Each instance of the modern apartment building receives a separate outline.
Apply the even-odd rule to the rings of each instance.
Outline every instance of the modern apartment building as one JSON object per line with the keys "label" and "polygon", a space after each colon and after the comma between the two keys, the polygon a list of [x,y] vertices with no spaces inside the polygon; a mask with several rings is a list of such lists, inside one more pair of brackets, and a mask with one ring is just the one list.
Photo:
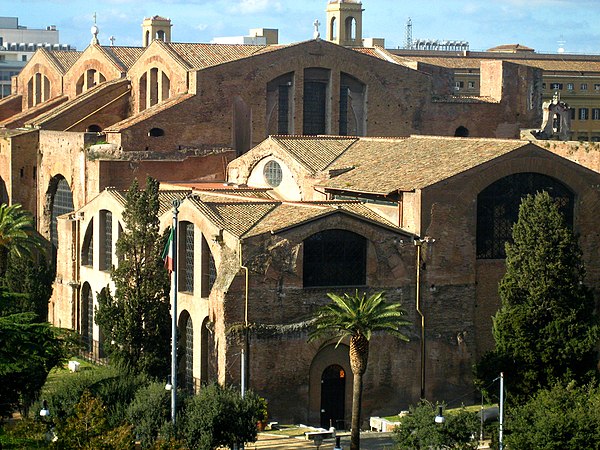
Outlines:
{"label": "modern apartment building", "polygon": [[417,62],[439,66],[452,70],[454,74],[454,92],[458,96],[476,97],[480,95],[480,67],[482,61],[493,60],[501,60],[542,69],[542,89],[544,101],[552,99],[556,94],[571,107],[571,140],[600,141],[600,55],[585,55],[558,53],[554,54],[537,54],[534,49],[517,44],[494,47],[484,52],[466,51],[441,51],[394,49],[389,50],[399,62],[407,64]]}
{"label": "modern apartment building", "polygon": [[25,26],[19,25],[18,17],[0,17],[0,99],[11,94],[11,78],[19,73],[33,55],[38,48],[45,48],[49,50],[71,50],[70,45],[59,44],[59,32],[55,25],[48,26],[44,29],[30,29]]}

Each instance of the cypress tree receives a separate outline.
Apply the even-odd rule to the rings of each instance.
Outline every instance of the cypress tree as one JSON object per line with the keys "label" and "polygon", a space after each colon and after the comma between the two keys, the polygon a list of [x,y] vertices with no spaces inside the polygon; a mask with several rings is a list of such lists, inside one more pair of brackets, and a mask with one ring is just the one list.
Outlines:
{"label": "cypress tree", "polygon": [[105,347],[114,361],[132,366],[136,370],[152,376],[164,377],[168,371],[170,359],[170,282],[168,273],[164,268],[161,255],[166,240],[159,232],[159,183],[151,178],[147,178],[145,190],[139,190],[138,181],[134,180],[126,196],[126,205],[123,215],[124,229],[116,244],[116,254],[119,262],[117,267],[112,269],[111,274],[115,287],[114,295],[107,289],[103,290],[104,295],[99,295],[99,307],[94,318],[106,337]]}
{"label": "cypress tree", "polygon": [[575,380],[583,383],[596,375],[596,348],[600,334],[592,291],[584,283],[585,271],[580,247],[572,230],[568,227],[555,202],[546,191],[524,198],[520,207],[518,220],[513,227],[513,242],[506,244],[506,273],[499,285],[501,307],[493,319],[493,334],[495,341],[495,351],[485,356],[477,369],[481,378],[484,373],[504,371],[507,382],[507,389],[513,399],[519,402],[527,399],[539,389],[548,387],[559,381]]}

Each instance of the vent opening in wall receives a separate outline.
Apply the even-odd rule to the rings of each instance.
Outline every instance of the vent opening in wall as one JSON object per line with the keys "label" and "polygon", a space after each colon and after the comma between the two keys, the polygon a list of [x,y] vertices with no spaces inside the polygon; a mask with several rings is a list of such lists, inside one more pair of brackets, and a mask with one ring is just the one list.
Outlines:
{"label": "vent opening in wall", "polygon": [[160,128],[153,128],[148,132],[148,136],[153,137],[160,137],[165,135],[164,130]]}

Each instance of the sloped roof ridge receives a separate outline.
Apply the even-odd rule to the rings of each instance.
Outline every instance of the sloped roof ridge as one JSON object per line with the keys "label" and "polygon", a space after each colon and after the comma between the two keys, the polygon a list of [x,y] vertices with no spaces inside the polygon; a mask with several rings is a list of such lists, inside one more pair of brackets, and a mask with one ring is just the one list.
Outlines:
{"label": "sloped roof ridge", "polygon": [[124,78],[117,78],[119,79],[110,80],[103,82],[89,89],[76,97],[57,106],[46,113],[27,122],[28,124],[33,123],[38,123],[57,115],[74,105],[87,101],[92,96],[108,87],[122,83],[129,83],[130,81]]}
{"label": "sloped roof ridge", "polygon": [[416,135],[411,135],[407,138],[414,139],[441,140],[447,140],[458,141],[462,140],[470,142],[480,141],[485,142],[491,142],[500,143],[498,142],[515,143],[520,142],[524,145],[534,142],[531,140],[526,140],[505,138],[487,137],[460,137],[454,136],[432,135],[418,135],[414,134]]}
{"label": "sloped roof ridge", "polygon": [[115,49],[141,49],[141,47],[131,46],[106,46],[98,45],[101,51],[112,61],[113,61],[117,68],[123,71],[128,71],[130,67],[115,53]]}
{"label": "sloped roof ridge", "polygon": [[184,93],[171,97],[164,101],[150,107],[142,111],[124,119],[121,121],[113,124],[104,130],[106,132],[118,132],[122,129],[131,126],[152,116],[160,113],[194,96],[194,94]]}

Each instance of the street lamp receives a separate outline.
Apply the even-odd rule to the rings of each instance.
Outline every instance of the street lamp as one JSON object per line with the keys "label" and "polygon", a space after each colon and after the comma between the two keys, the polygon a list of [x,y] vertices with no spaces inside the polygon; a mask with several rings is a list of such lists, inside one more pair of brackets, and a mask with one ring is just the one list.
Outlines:
{"label": "street lamp", "polygon": [[446,420],[446,419],[443,415],[443,407],[442,405],[438,405],[437,408],[437,414],[434,419],[436,424],[444,424]]}
{"label": "street lamp", "polygon": [[46,417],[50,415],[50,412],[48,406],[47,400],[43,400],[43,404],[42,408],[39,413],[41,417]]}

